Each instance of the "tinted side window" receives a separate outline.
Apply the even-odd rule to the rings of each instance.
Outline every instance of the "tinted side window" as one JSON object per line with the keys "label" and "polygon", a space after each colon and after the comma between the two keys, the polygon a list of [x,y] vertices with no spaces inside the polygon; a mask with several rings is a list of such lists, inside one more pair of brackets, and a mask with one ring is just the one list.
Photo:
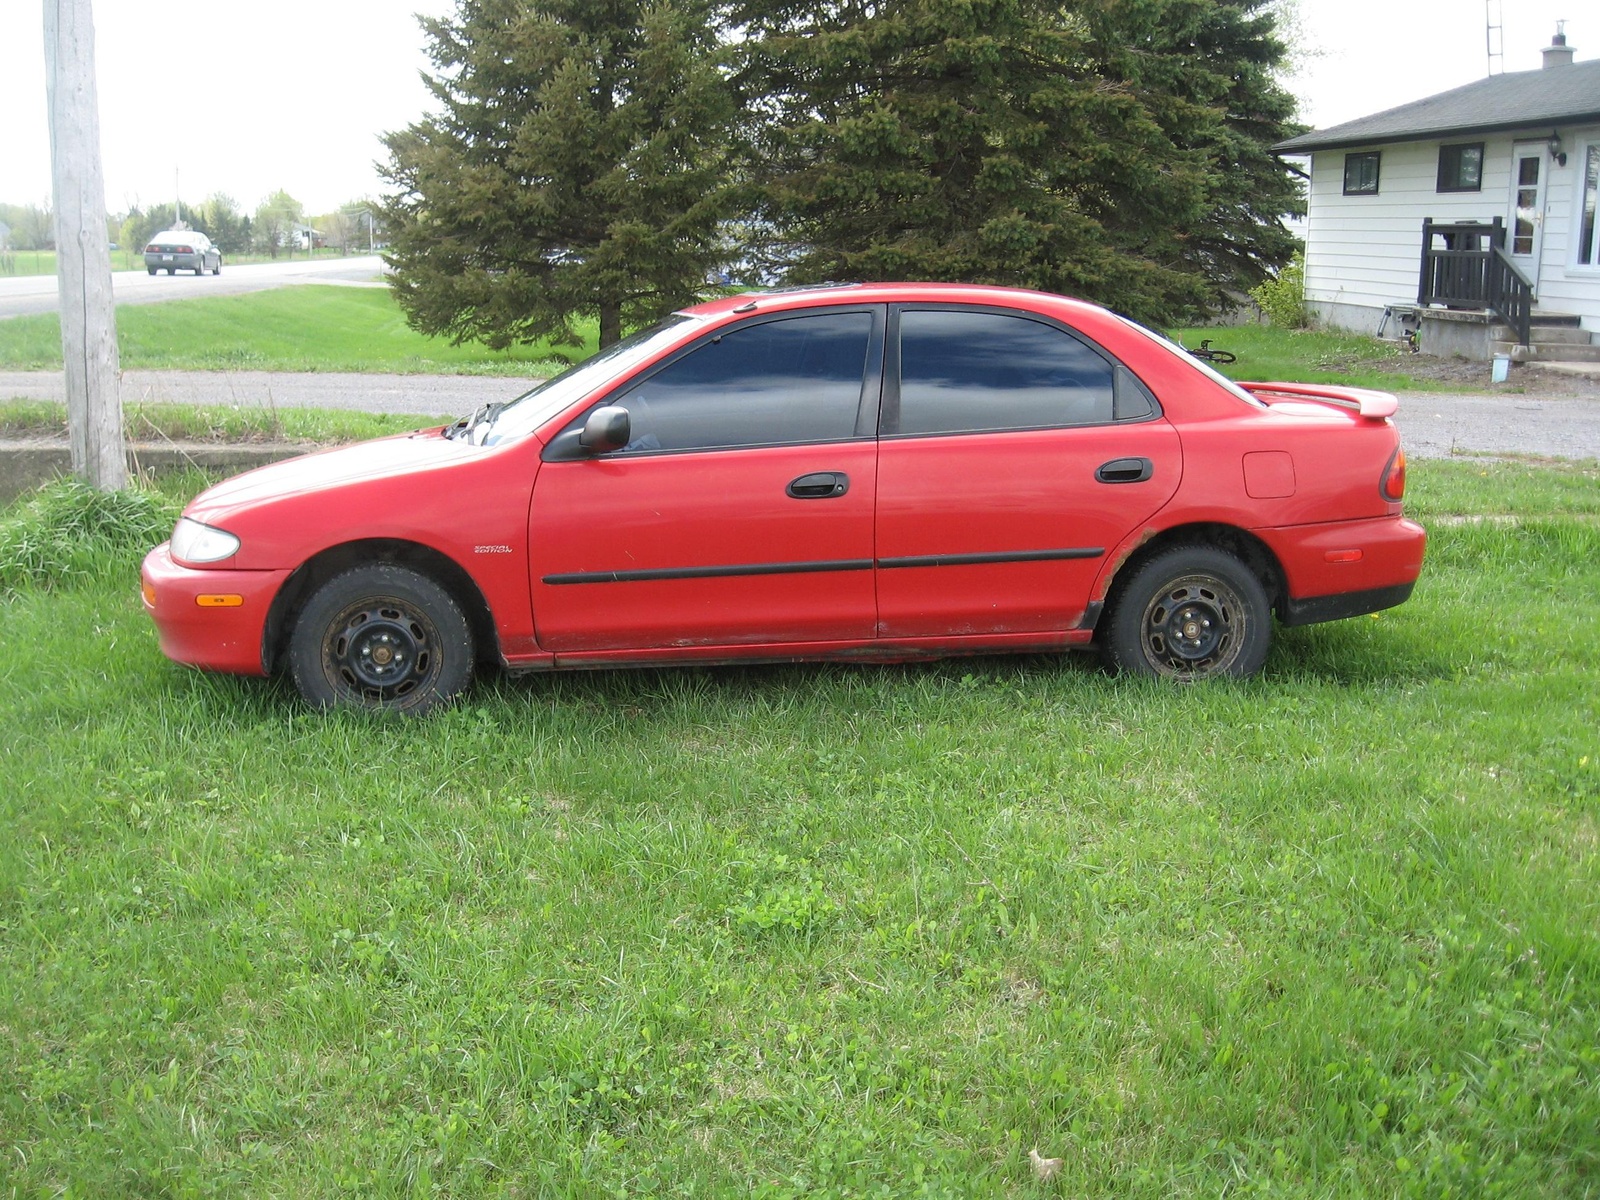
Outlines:
{"label": "tinted side window", "polygon": [[847,440],[854,436],[873,322],[869,311],[795,317],[742,327],[704,344],[613,400],[630,411],[631,436],[627,451],[682,450]]}
{"label": "tinted side window", "polygon": [[1025,318],[992,313],[951,311],[907,311],[900,313],[900,386],[898,431],[903,434],[994,431],[1110,422],[1114,416],[1114,378],[1112,364],[1091,348],[1058,328]]}

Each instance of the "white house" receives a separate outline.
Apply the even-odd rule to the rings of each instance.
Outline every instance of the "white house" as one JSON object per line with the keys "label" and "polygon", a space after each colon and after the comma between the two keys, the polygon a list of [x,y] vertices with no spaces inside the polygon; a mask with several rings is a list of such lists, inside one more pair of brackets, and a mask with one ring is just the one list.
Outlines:
{"label": "white house", "polygon": [[1275,149],[1284,154],[1309,154],[1311,160],[1306,237],[1306,293],[1309,306],[1326,324],[1364,332],[1396,332],[1402,320],[1420,329],[1420,345],[1427,351],[1485,357],[1503,346],[1519,358],[1600,359],[1600,283],[1600,231],[1597,227],[1597,195],[1600,191],[1600,60],[1578,62],[1558,32],[1539,70],[1496,75],[1422,100],[1282,142]]}

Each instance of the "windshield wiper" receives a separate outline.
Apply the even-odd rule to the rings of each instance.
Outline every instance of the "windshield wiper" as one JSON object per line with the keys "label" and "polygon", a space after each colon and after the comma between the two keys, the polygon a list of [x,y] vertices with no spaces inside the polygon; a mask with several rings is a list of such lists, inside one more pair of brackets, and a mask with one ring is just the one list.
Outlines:
{"label": "windshield wiper", "polygon": [[445,430],[445,437],[452,439],[462,436],[469,436],[480,425],[491,422],[501,409],[505,407],[505,402],[491,402],[480,406],[471,416],[461,418]]}

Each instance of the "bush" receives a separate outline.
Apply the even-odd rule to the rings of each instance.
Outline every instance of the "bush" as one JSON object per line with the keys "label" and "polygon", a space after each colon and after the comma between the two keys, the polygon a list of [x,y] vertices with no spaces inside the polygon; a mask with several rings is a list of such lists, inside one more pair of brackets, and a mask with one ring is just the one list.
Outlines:
{"label": "bush", "polygon": [[138,488],[112,492],[100,491],[77,479],[62,479],[41,488],[0,517],[0,595],[9,595],[27,586],[47,588],[100,577],[136,564],[144,552],[167,537],[177,517],[177,505],[156,493]]}
{"label": "bush", "polygon": [[1272,279],[1251,290],[1249,294],[1260,307],[1272,325],[1289,329],[1300,329],[1309,325],[1309,315],[1305,302],[1305,256],[1301,252]]}

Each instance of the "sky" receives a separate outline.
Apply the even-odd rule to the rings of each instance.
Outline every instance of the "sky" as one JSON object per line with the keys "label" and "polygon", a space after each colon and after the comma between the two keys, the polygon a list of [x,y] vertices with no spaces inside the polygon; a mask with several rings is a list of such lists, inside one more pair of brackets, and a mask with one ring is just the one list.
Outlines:
{"label": "sky", "polygon": [[[383,188],[373,164],[386,156],[379,136],[420,118],[431,101],[418,74],[428,66],[416,12],[440,16],[454,10],[453,0],[99,0],[94,4],[103,165],[109,211],[170,201],[177,189],[187,204],[223,191],[248,211],[281,187],[318,215]],[[1297,68],[1284,82],[1301,101],[1301,120],[1319,129],[1471,82],[1486,74],[1485,0],[1281,0],[1289,14]],[[51,190],[44,80],[41,0],[0,1],[0,202],[46,204]],[[1488,8],[1503,7],[1504,70],[1536,69],[1561,17],[1579,60],[1600,57],[1600,6],[1589,0],[1489,0]]]}

